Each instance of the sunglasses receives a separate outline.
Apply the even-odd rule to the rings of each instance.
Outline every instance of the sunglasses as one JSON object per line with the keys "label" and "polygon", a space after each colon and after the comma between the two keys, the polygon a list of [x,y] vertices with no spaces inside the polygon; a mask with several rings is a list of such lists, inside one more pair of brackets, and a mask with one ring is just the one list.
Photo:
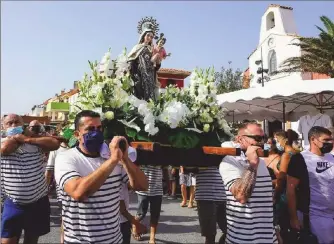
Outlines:
{"label": "sunglasses", "polygon": [[265,136],[253,135],[242,135],[248,137],[255,140],[257,142],[261,142],[265,141],[266,137]]}

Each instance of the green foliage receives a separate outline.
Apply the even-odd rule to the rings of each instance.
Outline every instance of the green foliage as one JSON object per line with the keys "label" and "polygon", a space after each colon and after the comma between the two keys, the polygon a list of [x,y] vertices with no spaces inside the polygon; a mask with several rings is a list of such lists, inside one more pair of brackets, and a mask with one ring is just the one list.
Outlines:
{"label": "green foliage", "polygon": [[197,133],[184,130],[174,130],[168,138],[169,144],[176,148],[181,148],[188,149],[197,147],[200,141],[199,136]]}
{"label": "green foliage", "polygon": [[282,63],[279,73],[304,72],[312,72],[316,73],[325,74],[334,79],[334,23],[329,18],[325,16],[321,16],[320,18],[325,28],[324,29],[316,25],[316,27],[320,32],[318,37],[297,37],[296,40],[292,45],[300,47],[302,51],[302,55],[299,57],[293,57],[289,58]]}
{"label": "green foliage", "polygon": [[215,75],[215,83],[217,87],[217,94],[219,94],[231,92],[243,89],[242,84],[242,73],[239,69],[235,70],[231,67],[227,69],[223,67],[222,67],[220,72],[216,72]]}

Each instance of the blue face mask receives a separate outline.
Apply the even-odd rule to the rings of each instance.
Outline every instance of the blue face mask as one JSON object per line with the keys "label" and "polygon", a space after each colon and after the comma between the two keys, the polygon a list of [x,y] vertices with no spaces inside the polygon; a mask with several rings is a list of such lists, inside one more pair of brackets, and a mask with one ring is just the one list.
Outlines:
{"label": "blue face mask", "polygon": [[84,141],[84,143],[83,144],[87,151],[91,153],[99,153],[104,142],[104,137],[102,132],[97,130],[98,131],[91,131],[83,135]]}
{"label": "blue face mask", "polygon": [[20,134],[24,133],[23,132],[23,130],[22,126],[18,126],[16,127],[12,127],[7,129],[6,134],[8,136],[14,136]]}
{"label": "blue face mask", "polygon": [[276,143],[276,147],[279,151],[283,152],[284,151],[284,147],[281,146],[279,142]]}
{"label": "blue face mask", "polygon": [[265,143],[264,146],[264,150],[270,151],[269,150],[271,149],[271,145],[267,143]]}

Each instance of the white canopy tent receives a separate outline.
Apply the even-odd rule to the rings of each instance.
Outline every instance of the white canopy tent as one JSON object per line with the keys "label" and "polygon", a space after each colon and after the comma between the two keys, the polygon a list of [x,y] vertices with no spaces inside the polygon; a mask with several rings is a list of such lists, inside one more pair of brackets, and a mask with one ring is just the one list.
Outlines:
{"label": "white canopy tent", "polygon": [[279,81],[266,83],[264,87],[253,88],[245,89],[229,93],[222,94],[217,96],[220,105],[227,110],[227,114],[226,119],[229,121],[257,119],[261,120],[265,119],[270,120],[280,120],[284,122],[287,120],[292,121],[296,121],[304,114],[314,111],[323,111],[330,115],[334,115],[334,79],[309,80],[295,81],[292,79],[286,79]]}

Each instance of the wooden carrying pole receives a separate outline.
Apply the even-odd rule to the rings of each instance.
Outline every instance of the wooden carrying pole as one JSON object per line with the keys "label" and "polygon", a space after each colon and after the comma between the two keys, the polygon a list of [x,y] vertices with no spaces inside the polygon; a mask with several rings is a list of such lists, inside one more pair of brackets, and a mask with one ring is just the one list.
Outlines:
{"label": "wooden carrying pole", "polygon": [[[179,166],[181,165],[191,167],[198,167],[219,166],[224,156],[240,156],[242,151],[240,148],[211,147],[206,146],[201,148],[188,149],[184,149],[174,148],[169,145],[165,145],[153,142],[131,142],[131,146],[137,150],[137,164],[142,165],[154,165],[169,166],[167,165]],[[261,149],[257,150],[259,157],[268,157],[268,152]]]}

